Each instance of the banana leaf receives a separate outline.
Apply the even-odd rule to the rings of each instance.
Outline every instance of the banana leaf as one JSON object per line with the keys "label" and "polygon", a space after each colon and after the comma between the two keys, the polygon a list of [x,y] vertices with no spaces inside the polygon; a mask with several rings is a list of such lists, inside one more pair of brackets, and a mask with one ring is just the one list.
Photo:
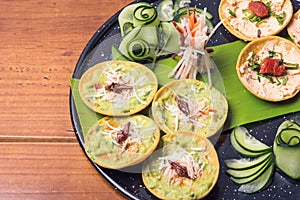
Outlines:
{"label": "banana leaf", "polygon": [[[229,106],[229,112],[227,120],[223,130],[227,130],[237,126],[243,125],[249,123],[263,120],[289,113],[295,112],[300,110],[300,106],[299,95],[298,95],[291,99],[281,102],[270,102],[259,99],[250,93],[241,83],[238,78],[236,71],[236,62],[240,52],[247,43],[240,41],[230,43],[213,47],[212,57],[215,63],[218,67],[218,71],[212,74],[213,86],[223,92],[227,99]],[[81,100],[78,90],[78,86],[79,80],[73,78],[70,80],[71,84],[72,92],[82,129],[83,135],[87,133],[89,129],[96,121],[102,117],[101,115],[95,113],[85,106],[85,105]],[[178,60],[172,58],[168,58],[158,62],[154,71],[158,78],[159,84],[163,85],[172,80],[172,79],[168,77],[169,72],[174,68],[178,61]],[[201,77],[199,79],[206,79]]]}

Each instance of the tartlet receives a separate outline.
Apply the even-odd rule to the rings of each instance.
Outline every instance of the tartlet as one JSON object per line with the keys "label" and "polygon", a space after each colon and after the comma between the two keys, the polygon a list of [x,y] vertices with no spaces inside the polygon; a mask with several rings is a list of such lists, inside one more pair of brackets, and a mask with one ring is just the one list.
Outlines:
{"label": "tartlet", "polygon": [[156,148],[160,139],[160,130],[152,119],[143,115],[138,114],[136,115],[121,117],[116,117],[108,116],[101,119],[92,126],[85,137],[85,143],[84,147],[89,158],[99,166],[111,169],[119,169],[137,164],[141,162],[149,156]]}
{"label": "tartlet", "polygon": [[216,89],[201,81],[193,79],[182,79],[178,80],[173,80],[159,89],[154,98],[152,104],[152,116],[162,131],[168,134],[183,131],[193,132],[204,136],[205,137],[210,137],[219,132],[224,124],[227,117],[228,109],[227,101],[224,95]]}
{"label": "tartlet", "polygon": [[157,197],[161,199],[199,199],[203,198],[212,190],[218,179],[220,167],[218,157],[213,145],[208,139],[198,134],[186,132],[180,132],[176,134],[169,134],[162,137],[158,150],[153,153],[143,164],[142,179],[144,184],[149,191]]}
{"label": "tartlet", "polygon": [[[275,36],[267,37],[255,40],[247,44],[241,52],[236,65],[236,70],[241,83],[254,95],[264,100],[275,102],[292,98],[300,91],[300,51],[294,43],[281,37]],[[265,69],[267,69],[267,74]]]}
{"label": "tartlet", "polygon": [[259,17],[254,14],[249,8],[249,3],[254,1],[244,0],[221,0],[218,11],[220,19],[223,20],[223,24],[227,30],[235,36],[243,40],[247,41],[251,41],[258,38],[268,36],[272,36],[277,34],[281,31],[287,26],[291,19],[293,14],[293,8],[292,4],[290,0],[283,0],[269,1],[269,3],[264,3],[268,9],[268,15],[264,17]]}
{"label": "tartlet", "polygon": [[128,116],[136,113],[147,107],[151,102],[158,88],[158,82],[155,74],[149,69],[143,65],[138,63],[126,61],[107,61],[95,65],[86,71],[82,76],[79,83],[79,92],[82,100],[89,108],[100,114],[112,116]]}

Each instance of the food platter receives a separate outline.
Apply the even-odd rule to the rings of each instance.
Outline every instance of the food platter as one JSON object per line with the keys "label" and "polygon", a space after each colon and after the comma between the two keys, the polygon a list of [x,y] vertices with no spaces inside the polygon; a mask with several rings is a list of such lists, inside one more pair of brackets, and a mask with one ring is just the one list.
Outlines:
{"label": "food platter", "polygon": [[[230,143],[229,136],[232,130],[230,129],[221,134],[215,146],[220,162],[220,173],[217,183],[213,189],[205,199],[277,199],[300,198],[298,190],[300,183],[288,178],[278,171],[276,171],[272,184],[266,189],[258,193],[249,195],[238,192],[238,186],[231,181],[226,173],[226,167],[224,163],[225,159],[236,158],[240,157],[234,150]],[[111,45],[120,42],[120,31],[118,23],[118,16],[120,12],[118,12],[113,16],[102,26],[97,30],[88,43],[82,53],[75,68],[72,78],[79,79],[85,71],[94,65],[101,62],[111,60]],[[100,167],[90,160],[91,163],[95,168],[115,189],[119,191],[128,198],[133,199],[158,199],[146,189],[142,181],[141,172],[141,165],[136,165],[133,169],[123,170],[113,170]],[[272,145],[276,132],[278,126],[286,119],[291,119],[300,122],[300,112],[298,111],[259,121],[245,124],[245,127],[250,130],[251,134],[268,145]],[[79,143],[84,151],[84,138],[79,116],[76,107],[73,95],[71,90],[70,97],[70,110],[73,126]],[[209,42],[207,46],[215,46],[233,42],[239,39],[230,34],[222,25],[216,32]],[[208,1],[200,0],[196,0],[191,4],[201,8],[206,7],[213,16],[212,22],[215,26],[219,22],[218,11],[219,0]],[[300,9],[300,2],[296,0],[292,1],[295,10]],[[161,1],[146,1],[156,6]],[[283,31],[281,35],[286,36],[287,32]]]}

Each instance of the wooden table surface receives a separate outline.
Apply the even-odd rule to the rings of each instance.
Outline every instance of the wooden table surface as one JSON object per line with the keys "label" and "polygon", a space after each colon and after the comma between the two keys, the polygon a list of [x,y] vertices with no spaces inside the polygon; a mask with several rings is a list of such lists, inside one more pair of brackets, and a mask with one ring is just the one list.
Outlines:
{"label": "wooden table surface", "polygon": [[64,0],[60,1],[54,0],[40,1],[0,0],[0,71],[0,119],[0,199],[124,199],[124,197],[104,180],[92,166],[84,154],[75,136],[70,117],[69,106],[69,93],[70,89],[69,82],[78,59],[84,47],[96,30],[117,11],[133,0],[96,0],[92,1],[80,0]]}

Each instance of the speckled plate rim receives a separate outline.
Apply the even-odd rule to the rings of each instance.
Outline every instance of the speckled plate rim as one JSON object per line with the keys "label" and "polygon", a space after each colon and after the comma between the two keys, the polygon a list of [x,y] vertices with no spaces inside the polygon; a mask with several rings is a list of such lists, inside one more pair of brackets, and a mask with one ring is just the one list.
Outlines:
{"label": "speckled plate rim", "polygon": [[[84,48],[76,64],[75,69],[73,73],[72,78],[76,78],[75,75],[86,58],[89,54],[95,47],[100,41],[101,38],[110,30],[110,26],[107,26],[107,24],[113,25],[118,23],[118,16],[122,9],[121,9],[112,16],[101,26],[98,29],[89,40],[85,47]],[[77,114],[77,112],[74,99],[72,95],[72,89],[70,88],[69,104],[69,108],[71,116],[71,120],[74,131],[78,141],[86,157],[88,158],[88,156],[84,149],[84,138],[83,138],[81,126],[79,121],[79,117]],[[131,193],[120,185],[112,178],[103,169],[90,159],[88,159],[89,161],[92,165],[102,177],[106,179],[108,183],[110,183],[113,187],[118,189],[122,194],[123,195],[130,198],[131,199],[138,200],[138,198]]]}

